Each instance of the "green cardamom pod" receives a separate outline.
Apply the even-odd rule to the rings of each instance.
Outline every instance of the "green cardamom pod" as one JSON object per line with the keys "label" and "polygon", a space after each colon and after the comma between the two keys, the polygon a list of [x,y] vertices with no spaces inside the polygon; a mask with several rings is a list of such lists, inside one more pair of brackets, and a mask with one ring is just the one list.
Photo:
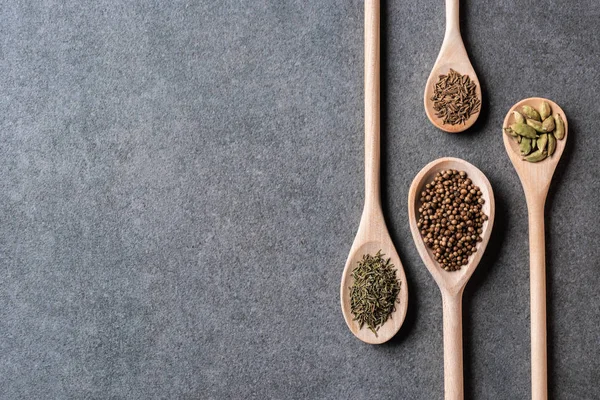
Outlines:
{"label": "green cardamom pod", "polygon": [[542,121],[545,121],[551,114],[551,107],[547,101],[543,101],[540,107],[540,109],[539,113]]}
{"label": "green cardamom pod", "polygon": [[537,110],[536,110],[532,107],[527,105],[523,105],[521,109],[521,113],[527,118],[533,119],[534,120],[541,121],[541,119],[540,115]]}
{"label": "green cardamom pod", "polygon": [[545,150],[546,146],[548,142],[548,134],[542,134],[537,140],[537,146],[538,150]]}
{"label": "green cardamom pod", "polygon": [[536,150],[537,143],[537,139],[531,139],[531,149],[532,151]]}
{"label": "green cardamom pod", "polygon": [[554,114],[555,125],[555,129],[554,134],[556,138],[557,139],[561,140],[563,139],[565,134],[565,130],[564,123],[560,114]]}
{"label": "green cardamom pod", "polygon": [[510,128],[504,128],[504,132],[509,135],[514,137],[518,137],[519,135],[516,133]]}
{"label": "green cardamom pod", "polygon": [[526,155],[530,153],[532,149],[531,143],[531,139],[524,137],[523,137],[520,143],[520,151],[522,155]]}
{"label": "green cardamom pod", "polygon": [[556,139],[552,133],[549,133],[548,136],[548,145],[547,143],[548,148],[547,150],[548,152],[549,157],[550,156],[555,152],[556,146]]}
{"label": "green cardamom pod", "polygon": [[544,131],[542,123],[538,121],[528,118],[526,120],[526,124],[530,126],[536,130],[538,132],[543,133],[546,131]]}
{"label": "green cardamom pod", "polygon": [[555,128],[555,121],[553,117],[551,116],[550,116],[543,120],[542,127],[543,128],[545,132],[550,132],[554,130]]}
{"label": "green cardamom pod", "polygon": [[514,120],[517,123],[525,123],[525,118],[522,114],[515,110],[514,112],[513,110]]}
{"label": "green cardamom pod", "polygon": [[536,138],[537,135],[535,129],[528,125],[521,123],[515,123],[510,126],[510,127],[513,131],[522,136],[530,138]]}
{"label": "green cardamom pod", "polygon": [[544,160],[547,156],[547,152],[543,150],[538,150],[524,157],[524,160],[531,162],[538,162]]}

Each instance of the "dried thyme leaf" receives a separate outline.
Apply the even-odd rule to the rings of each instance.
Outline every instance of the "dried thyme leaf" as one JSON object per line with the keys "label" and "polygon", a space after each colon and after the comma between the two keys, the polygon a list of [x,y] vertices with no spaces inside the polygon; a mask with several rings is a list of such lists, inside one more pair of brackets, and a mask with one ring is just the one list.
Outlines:
{"label": "dried thyme leaf", "polygon": [[397,297],[400,290],[400,283],[396,277],[396,270],[388,257],[387,261],[379,250],[375,256],[365,254],[353,271],[354,282],[350,289],[350,299],[351,311],[358,322],[361,328],[366,324],[371,331],[377,336],[377,332],[395,310],[395,303],[398,302]]}

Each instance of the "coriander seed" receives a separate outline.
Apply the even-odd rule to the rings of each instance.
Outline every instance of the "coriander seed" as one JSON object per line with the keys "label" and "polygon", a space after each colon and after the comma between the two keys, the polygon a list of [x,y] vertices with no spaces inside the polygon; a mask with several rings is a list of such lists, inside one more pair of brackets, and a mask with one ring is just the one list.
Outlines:
{"label": "coriander seed", "polygon": [[488,218],[482,209],[485,202],[479,187],[473,184],[465,172],[451,169],[438,172],[432,181],[426,184],[420,198],[419,217],[417,224],[426,246],[430,248],[436,260],[445,271],[455,271],[468,264],[469,257],[477,251],[476,247],[477,243],[482,241],[483,225]]}

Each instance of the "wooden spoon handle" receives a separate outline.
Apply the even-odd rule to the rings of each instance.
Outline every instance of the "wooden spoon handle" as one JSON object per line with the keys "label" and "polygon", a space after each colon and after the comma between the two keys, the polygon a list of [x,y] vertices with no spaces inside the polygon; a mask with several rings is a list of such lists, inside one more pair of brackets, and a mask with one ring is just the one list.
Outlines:
{"label": "wooden spoon handle", "polygon": [[365,210],[374,206],[380,209],[380,0],[365,0],[365,41],[364,45],[365,75],[364,89],[365,103]]}
{"label": "wooden spoon handle", "polygon": [[450,33],[454,34],[458,33],[460,37],[460,23],[459,19],[460,13],[460,8],[459,6],[460,0],[446,0],[445,4],[446,8],[446,27],[445,36],[448,37]]}
{"label": "wooden spoon handle", "polygon": [[536,201],[528,202],[529,222],[530,268],[531,344],[532,397],[533,400],[544,400],[548,399],[547,388],[547,343],[546,320],[546,276],[544,222],[544,199]]}
{"label": "wooden spoon handle", "polygon": [[462,291],[457,294],[451,294],[446,292],[442,292],[443,304],[443,325],[444,347],[444,382],[445,400],[462,400],[464,396],[463,367],[462,317]]}

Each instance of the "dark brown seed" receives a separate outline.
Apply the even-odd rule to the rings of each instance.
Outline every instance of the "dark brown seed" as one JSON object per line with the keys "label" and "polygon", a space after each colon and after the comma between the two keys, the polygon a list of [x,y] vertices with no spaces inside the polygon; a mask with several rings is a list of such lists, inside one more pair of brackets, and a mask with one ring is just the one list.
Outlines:
{"label": "dark brown seed", "polygon": [[481,102],[476,93],[476,85],[471,80],[468,75],[463,75],[451,69],[447,75],[440,75],[438,81],[434,86],[434,94],[431,99],[438,118],[442,119],[443,124],[448,124],[455,125],[460,123],[464,123],[474,114],[480,111]]}

